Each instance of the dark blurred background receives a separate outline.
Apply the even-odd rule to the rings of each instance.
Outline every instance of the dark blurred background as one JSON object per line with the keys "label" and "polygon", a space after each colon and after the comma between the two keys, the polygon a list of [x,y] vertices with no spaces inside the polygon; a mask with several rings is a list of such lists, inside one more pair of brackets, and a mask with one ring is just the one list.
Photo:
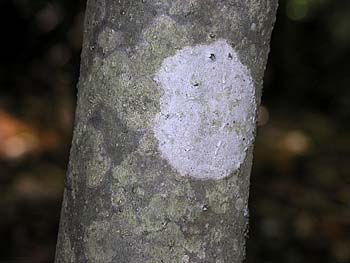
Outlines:
{"label": "dark blurred background", "polygon": [[[265,76],[263,102],[260,111],[258,136],[256,146],[250,198],[251,224],[247,263],[262,262],[277,263],[323,263],[350,262],[350,20],[350,0],[281,0],[276,24],[272,39],[270,57]],[[0,43],[0,262],[36,263],[53,261],[65,172],[67,165],[71,136],[82,34],[82,25],[85,0],[0,0],[0,31],[2,36]]]}

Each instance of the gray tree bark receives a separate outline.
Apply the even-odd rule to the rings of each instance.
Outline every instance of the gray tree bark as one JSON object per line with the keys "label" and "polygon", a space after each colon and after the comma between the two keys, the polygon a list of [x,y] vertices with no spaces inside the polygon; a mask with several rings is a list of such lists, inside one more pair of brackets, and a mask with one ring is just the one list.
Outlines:
{"label": "gray tree bark", "polygon": [[245,256],[245,239],[247,231],[249,182],[256,125],[256,115],[261,96],[262,82],[278,0],[89,0],[87,5],[80,76],[74,133],[64,194],[56,256],[56,262],[147,262],[198,262],[235,263],[242,262]]}

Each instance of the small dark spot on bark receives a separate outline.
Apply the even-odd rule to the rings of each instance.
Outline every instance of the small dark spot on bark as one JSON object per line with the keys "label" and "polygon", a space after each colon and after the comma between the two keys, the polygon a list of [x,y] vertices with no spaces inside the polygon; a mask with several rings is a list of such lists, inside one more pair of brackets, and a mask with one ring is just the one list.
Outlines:
{"label": "small dark spot on bark", "polygon": [[229,59],[232,59],[233,58],[231,53],[229,53],[228,56]]}
{"label": "small dark spot on bark", "polygon": [[216,57],[214,53],[211,53],[209,57],[212,61],[215,61],[216,59]]}

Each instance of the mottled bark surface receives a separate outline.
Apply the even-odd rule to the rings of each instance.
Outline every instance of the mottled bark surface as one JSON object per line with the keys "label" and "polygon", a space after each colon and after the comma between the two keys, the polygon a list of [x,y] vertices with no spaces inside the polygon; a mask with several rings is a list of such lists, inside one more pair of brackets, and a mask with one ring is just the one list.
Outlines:
{"label": "mottled bark surface", "polygon": [[[248,122],[255,122],[256,110],[260,102],[262,82],[278,0],[114,0],[89,0],[87,5],[84,38],[75,125],[64,196],[56,256],[56,262],[138,262],[194,262],[239,263],[244,259],[248,217],[249,182],[255,126],[251,129]],[[183,119],[165,114],[169,103],[185,103],[192,100],[186,92],[175,90],[172,98],[170,77],[185,79],[181,69],[196,51],[197,66],[201,55],[208,51],[208,60],[192,72],[199,80],[188,84],[200,89],[203,81],[203,92],[189,91],[196,101],[193,108],[201,114],[196,128],[200,136],[193,133],[188,141],[196,146],[185,150],[187,154],[182,154],[182,144],[169,133],[163,133],[170,117],[170,126]],[[241,68],[243,73],[236,76],[244,82],[250,82],[255,91],[245,99],[239,96],[239,87],[244,94],[246,87],[230,79],[228,98],[223,91],[210,91],[213,80],[198,75],[208,72],[209,66],[215,71],[210,78],[222,77],[220,72],[226,72],[231,64],[224,59],[237,60],[232,68]],[[208,137],[208,148],[225,134],[247,141],[238,145],[245,155],[234,153],[236,157],[234,166],[229,164],[230,148],[220,139],[213,155],[200,153]],[[230,123],[223,123],[222,110],[234,100],[234,93],[239,97],[232,109],[246,110],[249,121],[234,121],[238,114],[226,116]],[[181,134],[185,139],[193,124],[185,124]],[[220,49],[231,52],[225,58],[219,57]],[[176,68],[167,75],[167,65],[175,64]],[[221,157],[219,147],[228,153]],[[211,96],[215,96],[215,104],[211,103]],[[190,109],[183,114],[194,114]],[[225,171],[220,170],[221,164],[225,165]],[[214,110],[222,104],[221,111]],[[210,161],[217,156],[222,159]],[[195,167],[197,162],[202,168]],[[213,112],[219,116],[214,118]]]}

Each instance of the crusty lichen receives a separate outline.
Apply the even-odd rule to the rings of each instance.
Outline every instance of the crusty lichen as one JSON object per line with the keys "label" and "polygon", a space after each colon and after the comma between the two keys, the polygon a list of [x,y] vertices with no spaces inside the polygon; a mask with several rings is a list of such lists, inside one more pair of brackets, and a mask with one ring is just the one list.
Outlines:
{"label": "crusty lichen", "polygon": [[[235,49],[241,61],[250,70],[256,90],[257,104],[259,100],[263,68],[266,61],[267,45],[273,19],[268,17],[274,8],[273,1],[213,1],[209,0],[103,1],[88,1],[82,60],[82,73],[79,85],[77,116],[70,165],[67,180],[67,207],[63,210],[62,219],[67,227],[60,228],[65,234],[60,236],[61,247],[69,252],[66,256],[58,252],[56,262],[65,262],[69,259],[76,262],[165,263],[175,262],[190,263],[240,263],[244,256],[244,235],[247,219],[244,215],[247,202],[252,150],[250,145],[242,167],[220,180],[201,180],[180,176],[160,154],[158,142],[153,130],[155,116],[160,112],[160,100],[163,94],[154,78],[164,59],[175,55],[177,50],[202,44],[207,45],[221,39],[227,39],[227,43]],[[222,125],[222,119],[216,118],[215,125]],[[231,110],[238,106],[232,103]]]}
{"label": "crusty lichen", "polygon": [[[113,169],[112,175],[113,179],[111,201],[117,213],[113,215],[111,224],[120,237],[137,236],[131,246],[144,255],[148,262],[162,262],[166,263],[177,262],[186,255],[196,263],[209,257],[214,249],[217,260],[223,259],[223,252],[218,246],[228,234],[227,227],[232,228],[227,224],[227,220],[233,220],[239,213],[234,210],[230,209],[230,204],[234,204],[235,197],[240,195],[240,190],[236,184],[237,177],[233,176],[227,181],[220,181],[220,183],[206,186],[205,196],[201,197],[199,193],[193,187],[190,180],[180,177],[166,164],[157,167],[145,166],[144,160],[139,159],[142,155],[147,160],[162,160],[156,150],[156,140],[152,134],[146,134],[142,139],[138,149],[134,152],[128,155],[120,165]],[[161,174],[169,174],[173,176],[162,177]],[[215,218],[220,215],[224,216],[219,220]],[[141,185],[139,178],[143,178]],[[153,184],[158,180],[158,185]]]}
{"label": "crusty lichen", "polygon": [[149,126],[154,116],[159,110],[159,105],[160,91],[153,79],[153,74],[165,57],[173,54],[173,49],[166,48],[169,46],[174,47],[181,47],[190,43],[187,36],[188,33],[184,27],[177,26],[174,20],[166,16],[160,16],[144,31],[142,37],[143,39],[137,47],[135,47],[130,55],[123,51],[117,48],[121,40],[116,38],[124,38],[123,33],[110,28],[107,28],[100,33],[100,44],[107,51],[116,50],[106,58],[102,58],[96,57],[89,75],[81,88],[87,90],[86,94],[81,96],[88,96],[85,100],[89,102],[87,105],[81,105],[88,114],[92,112],[102,103],[105,105],[117,110],[120,116],[129,128],[136,130],[145,128]]}
{"label": "crusty lichen", "polygon": [[221,179],[229,175],[234,171],[238,170],[245,158],[247,150],[253,143],[256,124],[255,119],[256,110],[255,89],[251,75],[246,66],[242,64],[235,50],[223,38],[208,45],[199,45],[183,48],[174,55],[165,59],[155,77],[163,92],[160,102],[160,112],[155,118],[154,133],[159,142],[159,149],[165,159],[183,176],[188,176],[200,179]]}
{"label": "crusty lichen", "polygon": [[103,31],[99,33],[98,38],[98,43],[104,54],[107,54],[113,51],[120,46],[124,44],[124,36],[123,32],[119,31],[116,30],[107,26],[103,30]]}
{"label": "crusty lichen", "polygon": [[[111,169],[111,203],[116,212],[109,220],[109,232],[114,233],[119,237],[126,240],[131,236],[135,238],[130,243],[136,253],[144,255],[146,262],[179,262],[179,258],[193,262],[199,262],[209,259],[214,252],[216,261],[224,260],[224,252],[217,247],[232,229],[232,225],[222,226],[221,221],[233,220],[239,214],[231,208],[240,191],[236,184],[236,175],[230,177],[228,183],[223,181],[206,187],[204,196],[193,188],[190,180],[179,177],[176,170],[172,168],[162,158],[158,152],[158,142],[153,133],[147,129],[152,127],[154,117],[159,110],[159,104],[161,92],[153,78],[154,72],[158,69],[165,58],[174,54],[174,50],[165,47],[170,46],[180,48],[191,44],[186,27],[180,26],[171,18],[167,16],[159,16],[143,33],[143,41],[134,49],[131,56],[122,51],[117,50],[105,59],[96,58],[85,87],[92,91],[99,89],[99,96],[92,92],[88,93],[90,104],[86,110],[91,119],[103,101],[104,106],[116,111],[122,122],[131,130],[144,131],[140,139],[137,149],[124,157],[122,161]],[[99,221],[91,224],[88,233],[89,239],[98,240],[93,234]],[[109,260],[112,256],[107,250],[104,256],[105,260]],[[87,257],[93,257],[94,251],[87,250]],[[214,218],[219,215],[224,216],[219,220]],[[100,133],[96,130],[92,135]],[[96,245],[91,241],[90,246]],[[99,182],[98,178],[94,181]]]}
{"label": "crusty lichen", "polygon": [[172,15],[187,15],[191,13],[191,12],[195,12],[198,8],[200,4],[198,0],[185,0],[187,1],[181,0],[175,0],[171,2],[171,6],[169,10],[169,14]]}
{"label": "crusty lichen", "polygon": [[84,242],[86,242],[86,254],[88,262],[105,263],[111,263],[113,258],[115,254],[115,250],[112,243],[108,242],[106,238],[110,233],[110,223],[107,221],[96,221],[91,224],[85,233]]}
{"label": "crusty lichen", "polygon": [[102,134],[98,131],[92,128],[88,138],[83,145],[82,153],[86,162],[85,165],[85,170],[87,181],[87,185],[90,187],[95,187],[101,184],[110,166],[111,162],[109,157],[106,153],[106,151],[104,147]]}

